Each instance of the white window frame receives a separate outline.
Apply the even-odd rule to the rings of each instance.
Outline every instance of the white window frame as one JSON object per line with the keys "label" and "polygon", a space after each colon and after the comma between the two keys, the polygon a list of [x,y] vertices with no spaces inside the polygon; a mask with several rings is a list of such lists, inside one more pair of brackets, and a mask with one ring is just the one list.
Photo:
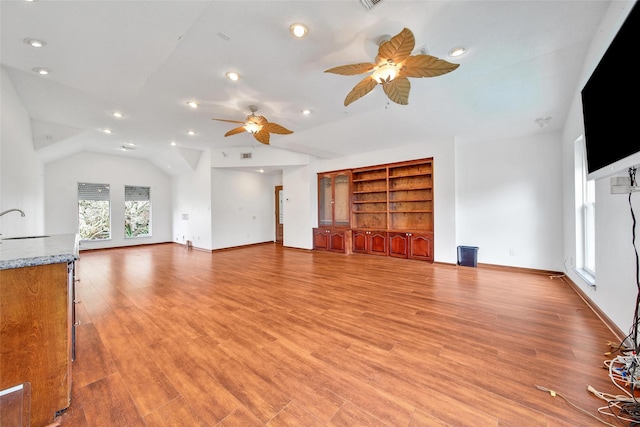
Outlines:
{"label": "white window frame", "polygon": [[[152,236],[152,215],[151,207],[152,209],[151,200],[151,187],[145,186],[140,186],[126,185],[124,193],[124,215],[125,219],[124,230],[124,235],[125,239],[132,239]],[[130,219],[129,209],[131,202],[148,202],[147,214],[148,218],[148,222],[146,226],[147,230],[147,233],[139,233],[136,227],[129,231],[131,227],[127,226]]]}
{"label": "white window frame", "polygon": [[576,260],[575,271],[591,286],[595,286],[596,269],[595,262],[595,180],[587,180],[586,152],[583,135],[575,141],[575,188],[576,210]]}
{"label": "white window frame", "polygon": [[[88,241],[99,241],[110,240],[112,235],[110,189],[110,184],[90,183],[78,182],[77,188],[78,190],[78,233],[81,240]],[[82,214],[81,207],[83,201],[100,201],[107,202],[106,214],[107,214],[106,229],[99,234],[105,237],[97,237],[89,238],[85,237],[81,231]]]}

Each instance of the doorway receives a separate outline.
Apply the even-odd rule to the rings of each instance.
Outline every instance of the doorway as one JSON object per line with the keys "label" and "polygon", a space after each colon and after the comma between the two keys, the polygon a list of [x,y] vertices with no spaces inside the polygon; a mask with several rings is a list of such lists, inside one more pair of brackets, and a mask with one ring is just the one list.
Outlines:
{"label": "doorway", "polygon": [[275,187],[275,231],[275,239],[276,243],[283,243],[283,230],[284,226],[283,209],[283,186],[280,185]]}

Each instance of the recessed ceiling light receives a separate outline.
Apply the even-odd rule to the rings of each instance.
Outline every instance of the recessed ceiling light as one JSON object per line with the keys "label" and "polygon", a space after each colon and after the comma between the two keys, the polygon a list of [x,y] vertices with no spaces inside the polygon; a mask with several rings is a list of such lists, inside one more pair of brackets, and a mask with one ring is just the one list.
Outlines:
{"label": "recessed ceiling light", "polygon": [[191,130],[187,131],[187,134],[191,136],[193,136],[197,133],[194,132],[196,131]]}
{"label": "recessed ceiling light", "polygon": [[178,144],[174,141],[171,141],[170,145],[172,146],[176,146]]}
{"label": "recessed ceiling light", "polygon": [[188,101],[186,104],[190,107],[196,109],[194,108],[198,108],[198,103],[194,101]]}
{"label": "recessed ceiling light", "polygon": [[303,109],[302,112],[303,115],[307,115],[311,114],[311,111],[308,109]]}
{"label": "recessed ceiling light", "polygon": [[47,44],[46,43],[46,42],[42,40],[27,38],[25,38],[24,41],[26,43],[33,47],[37,48],[42,47]]}
{"label": "recessed ceiling light", "polygon": [[449,52],[449,56],[453,57],[457,57],[463,55],[468,50],[463,46],[459,46],[452,48]]}
{"label": "recessed ceiling light", "polygon": [[35,68],[31,69],[36,73],[40,75],[48,75],[50,71],[46,68],[40,67]]}
{"label": "recessed ceiling light", "polygon": [[107,134],[111,134],[113,132],[109,129],[107,128],[103,128],[105,129],[102,129],[102,132]]}
{"label": "recessed ceiling light", "polygon": [[308,32],[308,28],[304,25],[299,23],[295,23],[290,26],[290,33],[296,38],[301,38],[306,36]]}
{"label": "recessed ceiling light", "polygon": [[122,112],[116,111],[112,113],[113,116],[117,118],[122,118],[123,116]]}
{"label": "recessed ceiling light", "polygon": [[227,72],[226,75],[227,78],[233,81],[235,81],[239,80],[239,74],[238,74],[235,72]]}
{"label": "recessed ceiling light", "polygon": [[138,146],[134,143],[128,142],[126,142],[122,145],[125,146],[128,148],[132,149],[137,147]]}

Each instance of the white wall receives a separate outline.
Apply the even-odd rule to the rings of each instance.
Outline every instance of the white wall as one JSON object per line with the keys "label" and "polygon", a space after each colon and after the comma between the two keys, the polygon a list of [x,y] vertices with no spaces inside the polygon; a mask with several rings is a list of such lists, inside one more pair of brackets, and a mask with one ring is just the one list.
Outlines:
{"label": "white wall", "polygon": [[563,271],[562,256],[563,239],[562,228],[562,152],[561,135],[557,133],[542,133],[538,136],[479,143],[458,144],[456,150],[456,197],[458,201],[456,211],[458,228],[457,239],[460,245],[479,247],[478,262],[491,264],[557,271]]}
{"label": "white wall", "polygon": [[[169,176],[146,160],[83,152],[47,164],[45,168],[45,204],[47,233],[55,234],[68,233],[78,233],[78,211],[77,186],[79,182],[110,184],[111,221],[111,239],[106,241],[81,241],[81,249],[88,249],[156,243],[171,241],[171,220],[172,216],[171,201],[171,186]],[[152,236],[129,239],[124,238],[124,189],[125,185],[145,186],[150,188],[152,210]]]}
{"label": "white wall", "polygon": [[310,166],[287,167],[283,170],[284,216],[284,231],[283,246],[304,249],[312,249],[313,245],[312,229],[317,221],[317,179],[316,174],[312,172]]}
{"label": "white wall", "polygon": [[275,241],[275,186],[282,182],[281,174],[265,174],[218,168],[212,168],[211,172],[212,206],[211,218],[212,222],[212,249],[216,249]]}
{"label": "white wall", "polygon": [[[584,133],[580,95],[580,91],[624,20],[634,1],[612,1],[599,30],[594,37],[587,57],[582,78],[578,85],[562,137],[563,149],[563,216],[564,250],[563,259],[567,267],[565,271],[571,280],[578,285],[600,310],[615,323],[621,331],[628,332],[633,322],[637,294],[635,253],[632,241],[632,223],[628,195],[610,195],[609,177],[596,181],[595,230],[596,267],[595,288],[590,287],[574,270],[578,249],[576,245],[576,230],[575,183],[574,142]],[[633,193],[632,204],[636,217],[640,207],[639,194]],[[628,125],[638,127],[634,124],[612,122],[611,126]],[[626,171],[619,171],[623,176]]]}
{"label": "white wall", "polygon": [[183,174],[172,179],[172,229],[173,241],[183,244],[188,240],[192,240],[193,247],[212,250],[212,227],[211,208],[212,204],[211,181],[211,152],[207,150],[201,154],[200,158],[195,171]]}
{"label": "white wall", "polygon": [[45,233],[44,216],[44,167],[33,149],[30,119],[5,70],[0,68],[0,116],[1,120],[0,133],[0,212],[15,208],[23,210],[26,216],[22,218],[19,212],[11,212],[0,217],[0,234],[4,237],[32,235],[39,235]]}

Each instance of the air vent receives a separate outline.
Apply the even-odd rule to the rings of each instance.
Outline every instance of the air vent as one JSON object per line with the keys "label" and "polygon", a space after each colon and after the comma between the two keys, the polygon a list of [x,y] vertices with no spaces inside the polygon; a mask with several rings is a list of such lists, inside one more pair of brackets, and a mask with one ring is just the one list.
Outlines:
{"label": "air vent", "polygon": [[241,159],[251,159],[252,157],[252,153],[250,152],[248,153],[241,153]]}
{"label": "air vent", "polygon": [[363,6],[368,10],[372,9],[373,7],[382,1],[383,0],[360,0]]}

